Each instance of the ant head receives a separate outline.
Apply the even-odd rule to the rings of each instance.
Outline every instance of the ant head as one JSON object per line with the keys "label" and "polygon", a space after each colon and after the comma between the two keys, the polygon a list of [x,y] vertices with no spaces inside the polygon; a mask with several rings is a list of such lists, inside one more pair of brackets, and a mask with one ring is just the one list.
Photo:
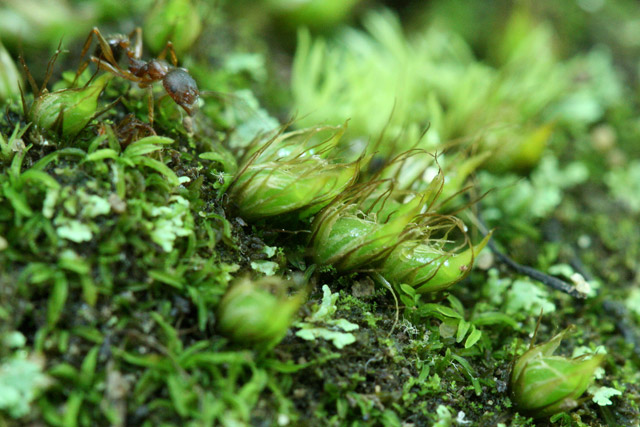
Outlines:
{"label": "ant head", "polygon": [[163,86],[172,99],[186,111],[189,115],[193,115],[195,105],[199,97],[199,91],[196,82],[185,69],[179,68],[174,68],[167,73],[163,80]]}
{"label": "ant head", "polygon": [[[130,46],[130,42],[127,36],[121,35],[115,35],[106,39],[108,44],[111,49],[114,59],[118,62],[125,52],[127,52]],[[102,47],[98,44],[95,49],[94,56],[104,61],[106,59],[102,51]]]}

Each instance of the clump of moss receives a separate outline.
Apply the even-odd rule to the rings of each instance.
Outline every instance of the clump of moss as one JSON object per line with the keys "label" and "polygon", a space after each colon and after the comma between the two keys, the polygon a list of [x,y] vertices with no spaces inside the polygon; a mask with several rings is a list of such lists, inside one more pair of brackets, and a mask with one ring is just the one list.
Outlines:
{"label": "clump of moss", "polygon": [[[297,99],[306,92],[326,117],[307,118],[303,109],[293,125],[311,129],[283,133],[283,125],[263,109],[255,94],[277,94],[277,103],[288,97],[267,72],[272,56],[253,53],[263,42],[255,41],[253,30],[225,15],[225,7],[211,13],[206,13],[198,40],[198,28],[184,28],[156,10],[189,1],[158,2],[146,25],[154,26],[160,46],[173,36],[184,38],[184,54],[179,58],[197,80],[202,92],[201,111],[187,120],[159,85],[154,92],[155,122],[149,123],[146,93],[119,76],[85,73],[77,80],[84,89],[70,89],[78,63],[70,40],[70,55],[61,56],[59,66],[69,71],[60,78],[55,70],[51,92],[24,90],[24,104],[43,104],[51,94],[71,97],[92,85],[111,79],[76,127],[65,123],[65,108],[35,109],[46,118],[39,127],[13,100],[0,120],[0,338],[20,345],[0,348],[0,387],[7,384],[6,367],[17,366],[31,375],[19,387],[9,387],[22,398],[0,406],[0,422],[44,422],[51,424],[311,424],[400,425],[457,423],[533,425],[533,421],[519,414],[508,394],[509,367],[544,308],[540,324],[541,339],[575,322],[580,332],[564,346],[575,347],[574,355],[603,342],[609,349],[598,386],[590,390],[594,399],[583,402],[571,415],[557,414],[551,420],[564,426],[604,423],[619,418],[630,425],[638,418],[637,350],[624,340],[636,325],[633,221],[623,215],[636,215],[624,189],[632,187],[626,174],[590,174],[591,179],[605,177],[628,209],[612,215],[610,204],[600,204],[604,181],[592,185],[583,171],[596,169],[590,148],[572,149],[574,141],[586,139],[589,124],[611,120],[626,153],[635,134],[625,121],[636,108],[630,101],[620,110],[610,58],[601,51],[567,62],[544,50],[551,31],[535,23],[534,9],[510,16],[503,43],[485,63],[451,30],[433,29],[404,36],[400,23],[384,13],[368,17],[369,35],[350,29],[342,37],[347,47],[302,39],[294,74],[304,68],[317,78],[293,80]],[[528,189],[516,207],[512,196],[488,195],[482,203],[503,228],[516,224],[520,232],[507,243],[511,253],[546,271],[572,277],[580,264],[569,267],[572,253],[589,262],[591,272],[608,280],[598,297],[582,303],[543,288],[492,263],[486,252],[452,254],[456,242],[481,241],[460,208],[468,203],[459,194],[481,162],[523,161],[507,153],[499,160],[492,142],[515,141],[514,148],[530,168],[552,128],[556,130],[550,148],[564,149],[557,164],[547,154],[530,179],[516,186]],[[243,340],[234,335],[243,315],[228,321],[223,304],[261,304],[283,321],[250,330],[250,339]],[[301,301],[276,286],[237,290],[229,284],[242,275],[251,274],[257,283],[282,284],[281,279],[301,273],[309,289],[309,301],[292,317]],[[463,279],[460,285],[435,294],[421,292],[441,272],[423,264],[434,254],[456,274],[441,282]],[[472,143],[453,155],[417,155],[407,145],[441,150],[451,137]],[[556,223],[567,229],[567,241],[544,242],[542,231]],[[348,131],[315,126],[336,113],[338,126],[351,116]],[[595,90],[592,75],[608,77],[610,90]],[[481,185],[504,186],[507,179],[485,174]],[[141,24],[151,2],[131,7]],[[470,259],[485,258],[481,264],[490,271],[470,271]],[[99,1],[95,16],[108,15],[110,1]],[[608,300],[631,299],[620,312]],[[378,286],[372,278],[393,280],[395,287]],[[578,99],[567,95],[566,88],[584,88]],[[251,337],[272,339],[271,345],[255,344]],[[391,72],[390,80],[364,78]],[[228,97],[211,94],[211,89],[231,92]],[[410,256],[413,264],[401,267],[403,257]],[[286,172],[287,180],[278,186],[279,173]],[[321,234],[336,245],[319,243]],[[591,247],[581,234],[592,233]],[[322,187],[316,195],[305,188]],[[203,2],[198,10],[212,12]]]}
{"label": "clump of moss", "polygon": [[[530,11],[522,8],[513,10],[498,44],[492,52],[497,59],[493,66],[475,57],[470,47],[457,33],[437,26],[421,28],[405,34],[397,18],[389,11],[368,13],[363,20],[365,31],[346,29],[333,38],[312,40],[307,32],[301,31],[293,69],[292,82],[295,110],[303,113],[302,126],[317,120],[332,124],[346,117],[351,117],[350,132],[356,138],[379,137],[383,140],[373,147],[386,155],[398,150],[393,142],[398,138],[417,140],[423,128],[430,128],[418,146],[432,151],[445,149],[452,141],[492,154],[484,160],[486,167],[500,171],[510,170],[525,171],[536,164],[556,127],[576,128],[598,121],[605,110],[621,98],[620,87],[609,62],[597,51],[571,61],[561,61],[554,52],[554,33],[548,25],[536,22]],[[602,89],[595,74],[580,82],[576,77],[585,69],[607,79],[606,91]],[[445,156],[441,163],[448,165]],[[585,68],[584,62],[593,64]]]}

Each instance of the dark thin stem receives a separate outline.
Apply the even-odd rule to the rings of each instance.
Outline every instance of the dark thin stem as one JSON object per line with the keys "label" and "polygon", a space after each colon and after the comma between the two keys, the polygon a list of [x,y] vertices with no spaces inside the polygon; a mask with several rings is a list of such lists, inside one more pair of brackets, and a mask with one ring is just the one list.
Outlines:
{"label": "dark thin stem", "polygon": [[604,310],[612,317],[615,319],[616,327],[619,329],[623,336],[625,341],[633,346],[634,352],[637,357],[640,357],[640,338],[633,323],[630,319],[626,307],[622,303],[608,299],[603,301],[602,305]]}
{"label": "dark thin stem", "polygon": [[[498,260],[517,273],[527,276],[542,283],[546,286],[565,293],[577,299],[585,299],[586,295],[578,291],[575,286],[557,278],[544,273],[532,267],[521,265],[500,251],[493,240],[492,237],[488,243],[489,248]],[[489,232],[479,213],[476,216],[477,223],[482,233],[486,236]]]}
{"label": "dark thin stem", "polygon": [[585,294],[581,293],[572,285],[562,280],[544,273],[532,267],[521,265],[506,255],[499,251],[492,239],[490,239],[488,245],[490,249],[494,254],[498,260],[516,272],[527,276],[542,283],[550,288],[564,292],[573,297],[581,299],[587,298]]}
{"label": "dark thin stem", "polygon": [[[623,336],[625,341],[633,346],[634,354],[640,358],[640,337],[634,324],[629,315],[628,310],[624,304],[610,299],[602,299],[602,305],[603,309],[615,322],[616,326]],[[588,282],[594,279],[593,275],[588,271],[580,258],[576,253],[575,248],[571,247],[571,257],[569,263],[573,269],[584,277]],[[560,241],[562,238],[562,227],[560,223],[556,223],[549,238],[553,241]]]}
{"label": "dark thin stem", "polygon": [[[628,310],[625,305],[619,302],[608,299],[604,299],[602,302],[602,307],[615,321],[616,326],[623,336],[626,342],[632,345],[636,356],[640,357],[640,337],[629,315]],[[586,270],[579,257],[574,255],[569,264],[588,281],[593,279],[592,275]]]}

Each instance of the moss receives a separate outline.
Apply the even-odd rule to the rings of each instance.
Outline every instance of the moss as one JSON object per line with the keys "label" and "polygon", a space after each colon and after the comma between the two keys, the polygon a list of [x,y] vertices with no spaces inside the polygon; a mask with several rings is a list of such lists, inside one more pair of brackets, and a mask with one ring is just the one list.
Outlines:
{"label": "moss", "polygon": [[[292,58],[268,28],[268,15],[241,14],[231,2],[216,8],[198,2],[203,33],[194,42],[190,34],[178,58],[200,84],[200,111],[188,118],[157,83],[153,88],[154,124],[149,126],[147,92],[115,75],[97,98],[97,116],[71,132],[34,126],[17,99],[4,104],[0,121],[0,363],[0,388],[19,362],[32,376],[10,390],[23,392],[22,406],[0,402],[0,424],[45,423],[64,426],[105,424],[156,425],[463,425],[636,425],[640,416],[638,281],[637,179],[638,104],[624,91],[637,86],[636,70],[615,67],[628,62],[631,48],[612,32],[607,48],[592,49],[586,36],[551,53],[539,50],[556,34],[571,34],[572,28],[606,28],[613,13],[621,29],[640,16],[638,8],[623,0],[603,4],[602,15],[584,10],[565,22],[554,17],[566,7],[553,2],[505,13],[489,7],[482,22],[497,23],[488,37],[456,31],[469,26],[463,13],[447,27],[424,29],[416,12],[412,27],[388,13],[366,16],[369,34],[352,29],[326,35],[372,48],[359,54],[372,60],[398,53],[413,69],[400,60],[391,67],[417,79],[404,82],[426,96],[425,104],[398,102],[390,120],[395,94],[386,90],[396,80],[359,79],[360,71],[353,48],[328,41],[322,80],[304,79],[298,58],[292,99],[284,78]],[[315,267],[311,219],[297,212],[273,219],[241,214],[227,190],[257,146],[256,134],[281,129],[300,94],[331,83],[340,89],[319,106],[349,122],[339,157],[318,160],[317,153],[298,147],[297,153],[332,167],[351,155],[361,156],[364,137],[383,148],[376,156],[361,158],[360,184],[375,176],[398,190],[376,214],[388,215],[409,191],[433,193],[417,221],[429,227],[454,214],[472,242],[479,241],[470,210],[478,211],[496,229],[492,237],[513,259],[543,271],[591,283],[594,296],[580,301],[509,271],[485,250],[475,256],[478,267],[446,292],[420,294],[402,282],[387,288],[374,281],[385,272],[374,262],[344,273],[337,264]],[[575,411],[536,421],[517,412],[507,387],[512,362],[525,351],[534,329],[542,343],[572,323],[577,333],[563,341],[561,353],[607,348],[598,390],[618,390],[607,399],[586,396]],[[265,273],[302,280],[310,293],[295,322],[278,345],[270,347],[234,342],[219,332],[218,306],[234,278]],[[471,143],[495,131],[494,116],[525,131],[519,141],[553,122],[553,132],[539,162],[530,156],[527,175],[507,175],[483,171],[469,195],[481,204],[466,203],[457,193],[494,152],[479,153],[474,144],[452,147],[445,157],[402,155],[399,162],[383,156],[412,140],[432,147],[457,136]],[[153,2],[140,2],[121,13],[110,0],[98,0],[87,19],[64,39],[64,50],[53,67],[49,96],[67,91],[76,74],[85,31],[97,24],[106,34],[130,31],[129,23],[154,27],[166,39],[162,13],[150,12]],[[18,13],[30,30],[24,58],[39,82],[58,39],[62,2],[47,21],[31,22],[31,13],[12,4],[0,14]],[[331,116],[312,118],[300,109],[292,126],[315,125]],[[39,90],[23,89],[26,106],[44,102]],[[423,71],[449,63],[460,79]],[[425,5],[439,25],[453,18],[436,15],[446,1]],[[427,41],[455,50],[427,51],[411,55]],[[3,25],[3,42],[16,60],[16,44]],[[382,30],[391,28],[392,44],[381,47]],[[347,55],[353,62],[334,67],[334,56]],[[470,83],[487,78],[494,83],[480,90]],[[78,78],[82,85],[92,76],[92,68]],[[433,128],[418,139],[428,119]],[[285,155],[270,152],[276,164]],[[335,84],[347,78],[351,86]]]}

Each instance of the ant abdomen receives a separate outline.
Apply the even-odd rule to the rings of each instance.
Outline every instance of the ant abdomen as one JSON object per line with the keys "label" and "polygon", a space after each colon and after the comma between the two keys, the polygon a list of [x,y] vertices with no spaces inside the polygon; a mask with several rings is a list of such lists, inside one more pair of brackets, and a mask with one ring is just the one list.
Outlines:
{"label": "ant abdomen", "polygon": [[184,68],[174,68],[169,70],[162,81],[165,89],[172,99],[185,110],[188,114],[193,115],[193,109],[199,97],[199,93],[196,82]]}

